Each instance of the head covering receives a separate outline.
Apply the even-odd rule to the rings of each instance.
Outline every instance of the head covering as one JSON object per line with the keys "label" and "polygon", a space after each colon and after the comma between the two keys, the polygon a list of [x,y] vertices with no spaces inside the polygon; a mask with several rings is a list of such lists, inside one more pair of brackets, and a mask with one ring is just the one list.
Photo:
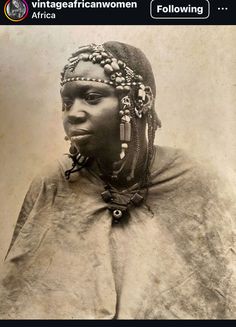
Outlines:
{"label": "head covering", "polygon": [[144,84],[150,86],[152,90],[154,97],[156,96],[156,85],[155,80],[151,66],[150,62],[141,50],[133,46],[123,43],[115,41],[110,41],[103,44],[104,48],[108,51],[112,53],[114,57],[125,62],[131,69],[135,71],[135,73],[141,75],[143,79]]}
{"label": "head covering", "polygon": [[[147,136],[148,140],[147,147],[146,172],[141,181],[141,185],[148,185],[148,180],[150,173],[151,160],[154,154],[154,142],[156,129],[161,126],[160,122],[155,112],[154,105],[154,100],[156,93],[156,87],[154,75],[150,63],[142,51],[135,47],[127,44],[115,41],[110,41],[101,45],[93,44],[80,47],[76,52],[74,52],[68,60],[68,63],[61,74],[61,85],[71,82],[78,81],[90,81],[103,83],[111,85],[121,92],[126,91],[126,94],[121,94],[119,110],[120,122],[120,137],[121,145],[120,160],[114,163],[114,168],[112,178],[116,179],[125,167],[130,166],[130,173],[127,177],[128,181],[134,179],[136,168],[140,154],[140,138],[145,135],[144,124],[137,124],[137,119],[141,118],[147,128]],[[71,75],[80,61],[90,61],[95,64],[99,64],[110,79],[100,79],[100,78]],[[77,164],[77,153],[72,155],[75,160],[72,170],[69,171],[69,176],[74,168]],[[132,154],[132,161],[131,166],[129,158]]]}

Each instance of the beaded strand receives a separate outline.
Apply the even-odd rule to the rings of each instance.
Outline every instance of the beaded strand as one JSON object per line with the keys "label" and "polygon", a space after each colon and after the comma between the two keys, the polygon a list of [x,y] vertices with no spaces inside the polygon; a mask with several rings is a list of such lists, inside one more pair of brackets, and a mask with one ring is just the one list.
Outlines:
{"label": "beaded strand", "polygon": [[[117,85],[113,82],[108,80],[99,79],[95,78],[90,78],[78,76],[73,77],[67,78],[62,80],[61,85],[62,86],[68,82],[79,81],[89,81],[102,83],[114,86]],[[119,85],[124,87],[127,86],[131,87],[132,86],[139,86],[143,84],[140,81],[139,83],[135,82],[128,82],[126,83],[120,83]]]}

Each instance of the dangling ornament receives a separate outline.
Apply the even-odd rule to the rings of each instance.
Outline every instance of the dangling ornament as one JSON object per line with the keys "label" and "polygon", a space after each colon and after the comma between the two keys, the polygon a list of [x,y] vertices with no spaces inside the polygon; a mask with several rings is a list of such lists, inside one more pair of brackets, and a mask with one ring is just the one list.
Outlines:
{"label": "dangling ornament", "polygon": [[131,140],[131,112],[130,114],[131,102],[129,96],[126,96],[121,99],[121,109],[119,113],[121,118],[120,127],[120,134],[121,148],[120,159],[122,159],[125,157],[127,149],[128,149],[128,144]]}
{"label": "dangling ornament", "polygon": [[[66,179],[70,180],[70,175],[73,173],[80,171],[87,163],[89,159],[88,157],[85,157],[80,154],[76,146],[71,142],[69,150],[69,154],[65,154],[72,160],[72,167],[64,172]],[[65,141],[69,141],[71,139],[67,136],[64,137]]]}

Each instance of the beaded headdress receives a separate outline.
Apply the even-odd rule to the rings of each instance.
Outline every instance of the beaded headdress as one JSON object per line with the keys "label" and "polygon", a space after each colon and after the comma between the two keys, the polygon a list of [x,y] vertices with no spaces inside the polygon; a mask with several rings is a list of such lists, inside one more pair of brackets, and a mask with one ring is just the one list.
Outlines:
{"label": "beaded headdress", "polygon": [[[78,81],[90,81],[108,84],[114,87],[118,91],[126,93],[126,95],[122,97],[119,115],[120,113],[120,134],[121,148],[120,159],[124,158],[128,150],[128,146],[131,139],[132,132],[131,129],[132,125],[135,125],[135,118],[141,118],[146,113],[147,109],[144,105],[147,94],[152,92],[150,87],[144,85],[142,76],[138,74],[132,69],[123,61],[115,57],[111,52],[106,50],[103,45],[90,44],[90,45],[81,47],[75,52],[71,56],[68,60],[68,63],[61,74],[61,86],[69,82]],[[109,78],[110,79],[104,79],[88,78],[81,76],[66,77],[66,72],[73,72],[80,61],[90,61],[103,67],[104,71]],[[132,90],[133,95],[131,99],[129,94]],[[137,152],[133,161],[137,161]],[[134,169],[133,170],[131,178],[133,177]],[[116,175],[121,170],[120,168]]]}

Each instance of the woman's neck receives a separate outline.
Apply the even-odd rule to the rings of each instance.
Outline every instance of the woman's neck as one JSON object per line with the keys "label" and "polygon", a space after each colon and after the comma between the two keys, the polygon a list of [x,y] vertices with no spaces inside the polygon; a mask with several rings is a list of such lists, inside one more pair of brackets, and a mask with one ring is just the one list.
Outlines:
{"label": "woman's neck", "polygon": [[[144,176],[146,168],[147,150],[146,139],[140,146],[140,150],[137,155],[137,159],[133,174],[133,178],[130,178],[131,171],[133,159],[136,154],[134,150],[132,149],[123,160],[116,160],[118,161],[109,160],[109,158],[98,158],[94,161],[96,161],[96,167],[94,166],[93,168],[100,176],[105,182],[110,184],[116,187],[129,187],[134,184],[141,182],[143,176]],[[117,177],[115,176],[117,172]]]}

